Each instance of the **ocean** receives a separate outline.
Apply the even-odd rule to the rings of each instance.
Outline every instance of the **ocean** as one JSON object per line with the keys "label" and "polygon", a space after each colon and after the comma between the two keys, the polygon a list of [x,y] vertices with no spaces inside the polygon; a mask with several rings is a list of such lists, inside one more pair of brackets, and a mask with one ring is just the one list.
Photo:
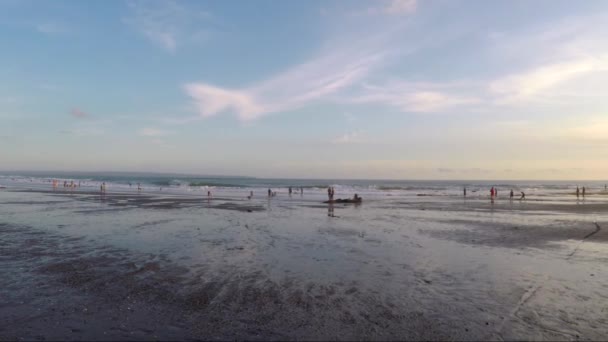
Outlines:
{"label": "ocean", "polygon": [[299,193],[302,189],[307,195],[318,196],[325,196],[328,187],[334,187],[338,196],[350,197],[356,194],[368,198],[438,196],[463,197],[463,188],[467,188],[467,197],[489,197],[490,188],[495,187],[499,192],[499,196],[507,196],[512,189],[517,197],[523,190],[528,198],[549,198],[557,200],[575,195],[576,187],[585,187],[588,195],[605,193],[607,181],[553,181],[531,180],[376,180],[354,179],[299,179],[209,176],[160,173],[109,172],[0,172],[0,185],[48,186],[53,180],[80,183],[82,189],[97,189],[105,181],[108,191],[127,191],[136,189],[139,183],[144,191],[162,191],[179,194],[195,193],[200,192],[206,195],[207,191],[217,194],[240,197],[249,195],[251,191],[257,194],[264,194],[269,189],[280,194],[287,194],[289,186],[293,188],[294,193]]}

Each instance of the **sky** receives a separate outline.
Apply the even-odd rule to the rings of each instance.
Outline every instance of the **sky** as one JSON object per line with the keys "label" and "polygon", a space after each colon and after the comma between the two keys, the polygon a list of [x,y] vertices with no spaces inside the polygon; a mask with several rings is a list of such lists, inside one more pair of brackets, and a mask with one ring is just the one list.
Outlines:
{"label": "sky", "polygon": [[74,1],[0,0],[0,170],[140,171],[297,178],[442,179],[608,179],[608,1],[577,2],[556,0],[492,1],[478,0],[270,1]]}

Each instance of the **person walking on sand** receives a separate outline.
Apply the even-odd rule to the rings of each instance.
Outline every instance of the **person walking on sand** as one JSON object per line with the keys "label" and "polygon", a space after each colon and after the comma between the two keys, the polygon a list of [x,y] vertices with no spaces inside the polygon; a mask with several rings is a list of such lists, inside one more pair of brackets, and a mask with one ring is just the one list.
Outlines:
{"label": "person walking on sand", "polygon": [[525,199],[525,194],[522,190],[521,192],[521,196],[519,200],[521,200]]}
{"label": "person walking on sand", "polygon": [[577,186],[576,190],[576,194],[577,200],[580,196],[580,190],[578,186]]}
{"label": "person walking on sand", "polygon": [[463,189],[464,198],[465,197],[467,196],[467,191],[465,186]]}
{"label": "person walking on sand", "polygon": [[491,198],[493,199],[494,197],[494,193],[495,195],[494,191],[495,191],[493,186],[490,191]]}
{"label": "person walking on sand", "polygon": [[330,187],[328,187],[328,200],[331,200],[332,198],[332,188]]}
{"label": "person walking on sand", "polygon": [[514,193],[512,189],[510,191],[510,200],[512,200],[514,196]]}

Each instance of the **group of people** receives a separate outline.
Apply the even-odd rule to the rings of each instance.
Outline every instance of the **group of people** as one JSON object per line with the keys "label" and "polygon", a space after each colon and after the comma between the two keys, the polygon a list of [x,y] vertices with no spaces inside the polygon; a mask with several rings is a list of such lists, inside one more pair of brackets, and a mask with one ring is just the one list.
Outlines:
{"label": "group of people", "polygon": [[[81,186],[80,180],[77,184],[73,181],[72,181],[69,183],[66,181],[63,182],[63,187],[65,188],[69,188],[73,189]],[[52,182],[53,188],[57,188],[59,185],[59,181],[57,180],[53,180]]]}
{"label": "group of people", "polygon": [[[494,200],[494,199],[498,197],[498,189],[494,187],[493,186],[490,190],[490,197],[493,202]],[[514,197],[514,192],[511,188],[509,197],[511,201]],[[520,200],[526,199],[525,198],[525,193],[522,191],[520,191],[521,195],[519,199]],[[463,194],[465,198],[467,195],[467,189],[465,186],[463,189]]]}
{"label": "group of people", "polygon": [[[577,185],[576,192],[577,200],[580,197],[581,193],[581,191],[579,187]],[[583,185],[582,189],[582,193],[583,199],[586,195],[586,189]],[[606,185],[605,188],[606,190]]]}

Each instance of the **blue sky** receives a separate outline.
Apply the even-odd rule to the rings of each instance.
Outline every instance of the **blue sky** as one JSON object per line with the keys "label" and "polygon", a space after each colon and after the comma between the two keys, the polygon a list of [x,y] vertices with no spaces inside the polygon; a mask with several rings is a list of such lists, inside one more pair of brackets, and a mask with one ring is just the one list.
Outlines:
{"label": "blue sky", "polygon": [[604,1],[422,1],[418,0],[330,1],[0,1],[0,170],[25,170],[148,171],[309,178],[484,179],[608,179],[608,3]]}

